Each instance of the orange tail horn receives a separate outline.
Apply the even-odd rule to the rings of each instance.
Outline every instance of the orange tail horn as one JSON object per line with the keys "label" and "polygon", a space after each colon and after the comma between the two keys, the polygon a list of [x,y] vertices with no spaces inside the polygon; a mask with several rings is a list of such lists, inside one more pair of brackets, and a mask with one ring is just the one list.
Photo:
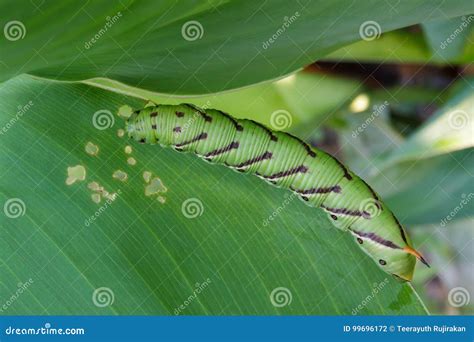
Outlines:
{"label": "orange tail horn", "polygon": [[411,247],[409,246],[407,246],[403,248],[406,252],[413,255],[425,265],[428,267],[430,267],[430,266],[426,260],[423,257],[420,253]]}

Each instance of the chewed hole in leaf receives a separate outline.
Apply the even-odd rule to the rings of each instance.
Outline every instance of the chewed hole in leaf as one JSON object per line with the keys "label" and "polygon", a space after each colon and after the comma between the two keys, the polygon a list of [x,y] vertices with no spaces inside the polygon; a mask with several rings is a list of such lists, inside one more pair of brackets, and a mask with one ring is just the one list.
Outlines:
{"label": "chewed hole in leaf", "polygon": [[91,195],[91,198],[93,202],[98,204],[99,202],[100,204],[101,199],[101,195],[97,193],[95,193]]}
{"label": "chewed hole in leaf", "polygon": [[157,199],[160,203],[164,204],[166,202],[166,198],[162,196],[158,196]]}
{"label": "chewed hole in leaf", "polygon": [[118,129],[117,132],[117,136],[121,138],[125,135],[125,131],[122,129]]}
{"label": "chewed hole in leaf", "polygon": [[128,179],[128,174],[125,172],[121,170],[117,170],[112,174],[113,178],[118,180],[124,182]]}
{"label": "chewed hole in leaf", "polygon": [[100,191],[104,189],[98,184],[98,183],[94,181],[94,182],[89,183],[87,187],[91,190],[96,191]]}
{"label": "chewed hole in leaf", "polygon": [[131,154],[133,150],[131,146],[127,145],[124,150],[126,154]]}
{"label": "chewed hole in leaf", "polygon": [[124,105],[120,107],[117,114],[120,117],[125,118],[125,119],[130,117],[133,112],[133,110],[130,106],[126,105]]}
{"label": "chewed hole in leaf", "polygon": [[85,180],[86,176],[86,170],[83,165],[79,165],[75,166],[69,167],[67,169],[67,173],[68,175],[66,180],[66,184],[68,185],[72,185],[73,184],[77,181],[81,181]]}
{"label": "chewed hole in leaf", "polygon": [[91,142],[88,142],[85,147],[85,149],[86,153],[92,156],[96,156],[99,152],[99,147]]}
{"label": "chewed hole in leaf", "polygon": [[168,190],[159,177],[154,177],[150,182],[145,188],[145,195],[148,196],[157,195],[155,194],[167,192],[167,190]]}
{"label": "chewed hole in leaf", "polygon": [[132,165],[136,165],[137,162],[135,158],[131,157],[130,156],[127,160],[127,162],[128,164],[134,166]]}
{"label": "chewed hole in leaf", "polygon": [[115,200],[117,197],[117,193],[112,193],[108,192],[105,188],[95,181],[88,183],[87,188],[89,189],[93,192],[91,196],[92,201],[96,203],[100,203],[103,198],[107,199],[111,201]]}
{"label": "chewed hole in leaf", "polygon": [[151,179],[152,175],[153,174],[149,171],[144,171],[143,174],[143,178],[147,184],[148,183],[149,183]]}

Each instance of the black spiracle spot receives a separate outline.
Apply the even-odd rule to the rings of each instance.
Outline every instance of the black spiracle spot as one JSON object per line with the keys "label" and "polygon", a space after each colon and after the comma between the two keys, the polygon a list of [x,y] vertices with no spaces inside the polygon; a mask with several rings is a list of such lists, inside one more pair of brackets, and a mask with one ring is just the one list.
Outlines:
{"label": "black spiracle spot", "polygon": [[361,238],[357,238],[357,242],[360,244],[363,244],[363,240]]}
{"label": "black spiracle spot", "polygon": [[381,259],[379,261],[380,265],[385,266],[387,263],[385,260]]}

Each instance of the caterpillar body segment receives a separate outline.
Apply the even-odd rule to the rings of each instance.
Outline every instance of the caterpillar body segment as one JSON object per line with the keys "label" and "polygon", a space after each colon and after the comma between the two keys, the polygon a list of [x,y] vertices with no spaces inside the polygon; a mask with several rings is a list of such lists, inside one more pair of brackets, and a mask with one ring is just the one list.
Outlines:
{"label": "caterpillar body segment", "polygon": [[294,192],[307,204],[324,210],[330,217],[336,227],[352,234],[359,245],[383,270],[403,280],[409,281],[412,279],[416,258],[426,264],[422,256],[413,248],[403,228],[395,217],[369,185],[349,170],[335,158],[324,152],[311,147],[299,139],[287,133],[272,131],[264,126],[251,120],[235,119],[221,111],[213,109],[202,109],[190,104],[179,105],[158,105],[135,111],[127,121],[128,136],[141,143],[158,143],[164,146],[171,146],[177,151],[194,153],[208,162],[222,164],[239,172],[253,174],[276,186],[286,188]]}

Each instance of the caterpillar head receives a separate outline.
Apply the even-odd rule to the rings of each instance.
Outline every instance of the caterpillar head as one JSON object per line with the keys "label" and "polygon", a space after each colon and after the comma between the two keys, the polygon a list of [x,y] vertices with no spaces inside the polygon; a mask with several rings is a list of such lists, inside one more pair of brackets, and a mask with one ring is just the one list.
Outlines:
{"label": "caterpillar head", "polygon": [[395,249],[384,247],[381,248],[380,245],[376,245],[371,241],[364,241],[365,247],[364,249],[374,260],[381,269],[394,276],[397,280],[406,281],[412,281],[414,270],[416,262],[416,258],[402,249]]}
{"label": "caterpillar head", "polygon": [[157,115],[155,108],[151,107],[146,108],[133,112],[131,116],[126,120],[126,130],[129,137],[130,138],[140,143],[154,143],[158,141],[155,132],[155,126],[152,122],[152,118]]}
{"label": "caterpillar head", "polygon": [[372,233],[366,233],[356,232],[352,230],[352,234],[355,236],[358,243],[365,253],[367,253],[377,264],[384,271],[394,276],[397,280],[404,281],[411,281],[412,279],[417,258],[426,265],[429,266],[422,256],[418,252],[408,245],[401,247]]}

